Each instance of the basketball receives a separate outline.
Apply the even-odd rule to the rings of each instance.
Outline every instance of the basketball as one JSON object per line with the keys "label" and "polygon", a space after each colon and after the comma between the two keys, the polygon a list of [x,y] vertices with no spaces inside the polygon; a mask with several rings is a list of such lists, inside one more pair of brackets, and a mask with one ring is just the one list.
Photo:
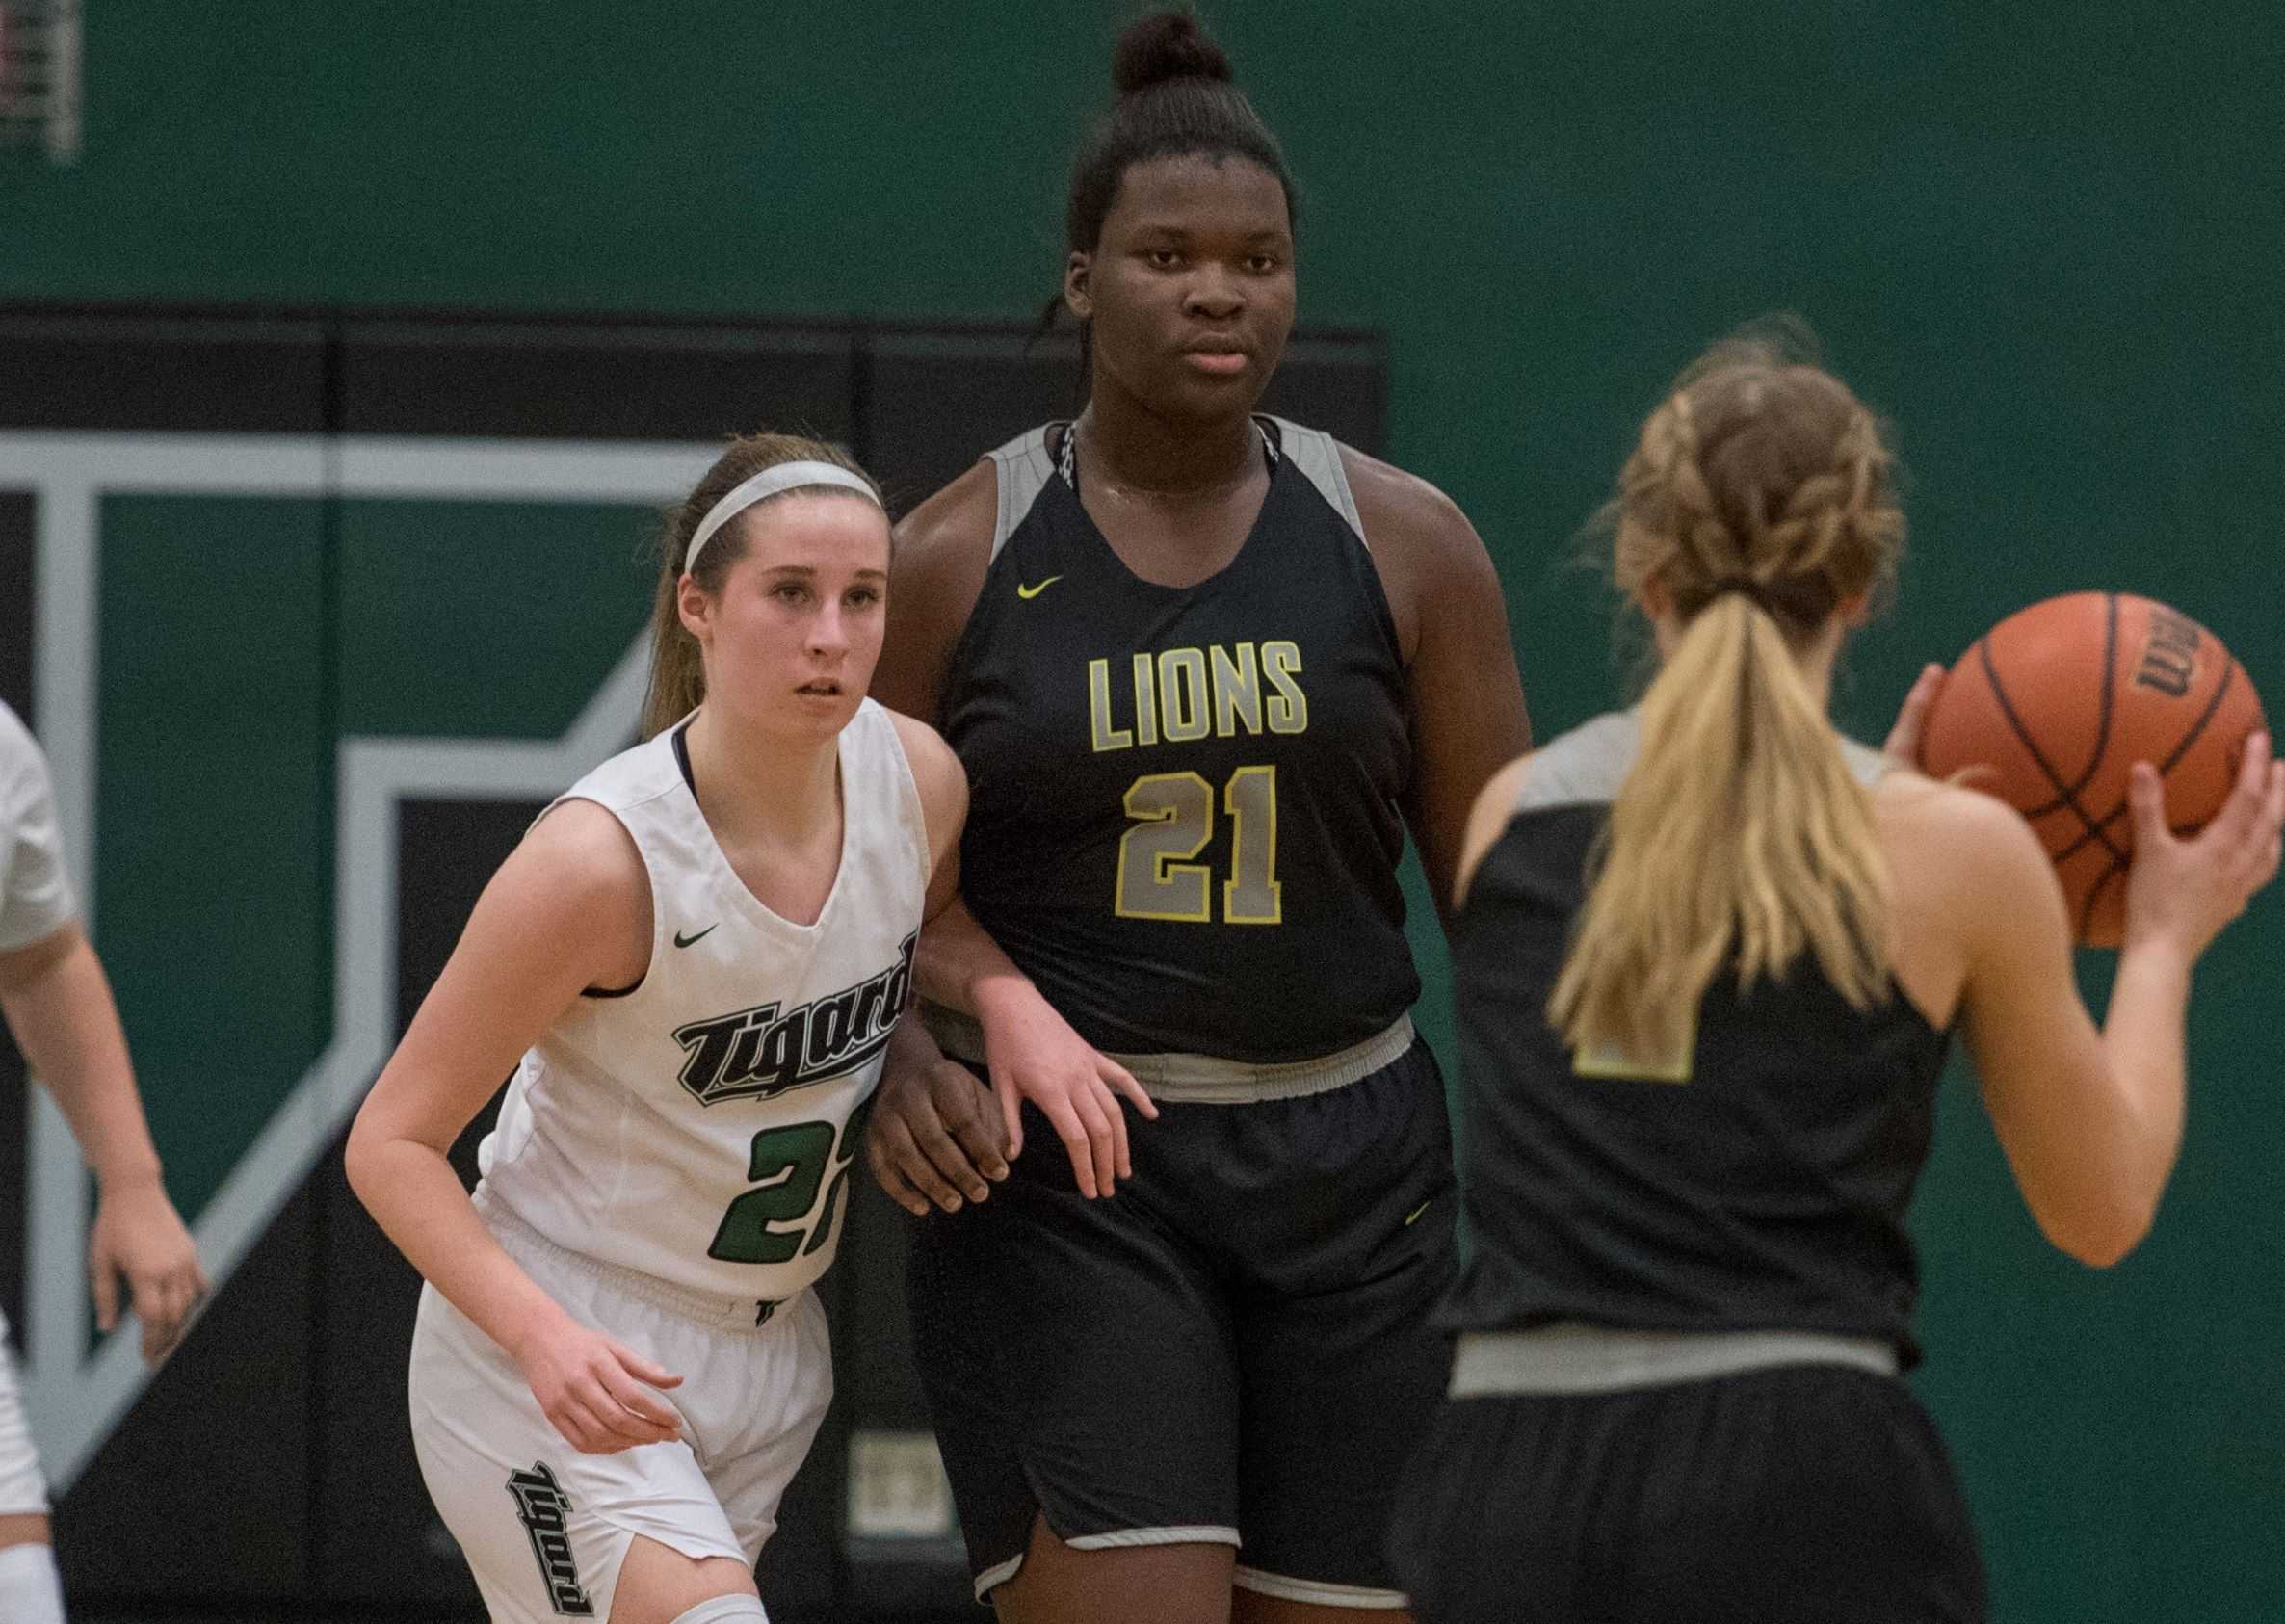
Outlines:
{"label": "basketball", "polygon": [[2084,590],[2034,604],[1998,623],[1952,667],[1932,702],[1922,742],[1920,766],[1934,777],[1964,774],[1963,782],[2008,801],[2028,819],[2057,864],[2078,939],[2088,946],[2116,947],[2122,936],[2125,882],[2134,839],[2127,796],[2131,765],[2145,759],[2162,772],[2167,821],[2177,833],[2192,834],[2219,811],[2230,790],[2247,737],[2264,725],[2263,709],[2246,672],[2210,631],[2165,604],[2131,594]]}

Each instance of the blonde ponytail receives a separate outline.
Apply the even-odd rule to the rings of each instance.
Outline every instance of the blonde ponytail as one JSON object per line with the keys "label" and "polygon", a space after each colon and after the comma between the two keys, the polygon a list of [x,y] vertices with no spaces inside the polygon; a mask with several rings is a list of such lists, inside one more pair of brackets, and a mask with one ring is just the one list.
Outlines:
{"label": "blonde ponytail", "polygon": [[1779,979],[1806,953],[1850,1004],[1866,1008],[1888,995],[1890,890],[1871,800],[1799,664],[1798,649],[1892,577],[1904,536],[1887,450],[1872,416],[1839,381],[1755,340],[1724,344],[1691,370],[1646,424],[1613,506],[1616,584],[1638,603],[1655,581],[1683,628],[1642,705],[1637,757],[1615,800],[1570,952],[1548,1005],[1549,1019],[1580,1055],[1615,1057],[1649,1074],[1685,1073],[1699,1003],[1717,976]]}
{"label": "blonde ponytail", "polygon": [[1614,802],[1597,873],[1570,953],[1550,1001],[1549,1017],[1578,1052],[1624,1055],[1653,1070],[1677,1069],[1694,1028],[1696,1008],[1714,978],[1732,965],[1742,984],[1782,974],[1806,950],[1851,1004],[1867,1008],[1885,994],[1888,889],[1868,795],[1852,774],[1774,619],[1741,590],[1720,595],[1692,621],[1641,706],[1642,738],[1635,763]]}

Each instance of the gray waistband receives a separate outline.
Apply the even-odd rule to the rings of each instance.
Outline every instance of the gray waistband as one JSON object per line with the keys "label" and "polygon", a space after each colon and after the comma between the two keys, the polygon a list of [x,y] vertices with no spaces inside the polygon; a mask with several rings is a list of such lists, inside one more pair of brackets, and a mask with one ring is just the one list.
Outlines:
{"label": "gray waistband", "polygon": [[[1293,1062],[1247,1062],[1185,1053],[1113,1054],[1109,1057],[1131,1072],[1153,1099],[1170,1103],[1243,1104],[1301,1097],[1345,1087],[1391,1064],[1412,1046],[1416,1035],[1408,1013],[1368,1040],[1333,1053]],[[944,1054],[980,1065],[985,1061],[982,1029],[973,1016],[939,1006],[924,1005],[924,1017]]]}
{"label": "gray waistband", "polygon": [[1799,1364],[1838,1364],[1894,1377],[1900,1370],[1895,1347],[1881,1340],[1790,1330],[1720,1332],[1646,1331],[1560,1323],[1524,1331],[1468,1333],[1458,1339],[1450,1387],[1451,1397],[1603,1393],[1713,1378],[1760,1369]]}

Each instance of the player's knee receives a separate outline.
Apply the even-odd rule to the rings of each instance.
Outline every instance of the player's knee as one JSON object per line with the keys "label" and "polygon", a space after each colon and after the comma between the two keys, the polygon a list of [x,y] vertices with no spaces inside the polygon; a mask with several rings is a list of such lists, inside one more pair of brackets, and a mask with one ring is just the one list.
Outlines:
{"label": "player's knee", "polygon": [[708,1599],[677,1615],[670,1624],[767,1624],[767,1614],[757,1595],[732,1594]]}
{"label": "player's knee", "polygon": [[632,1540],[619,1567],[611,1611],[611,1624],[754,1624],[768,1617],[753,1590],[751,1572],[742,1561],[726,1557],[694,1557],[640,1534]]}
{"label": "player's knee", "polygon": [[1230,1618],[1234,1546],[1213,1539],[1096,1547],[1068,1545],[1056,1535],[1042,1514],[1037,1515],[1024,1564],[990,1593],[1001,1624],[1041,1624],[1082,1618],[1114,1624],[1218,1624]]}

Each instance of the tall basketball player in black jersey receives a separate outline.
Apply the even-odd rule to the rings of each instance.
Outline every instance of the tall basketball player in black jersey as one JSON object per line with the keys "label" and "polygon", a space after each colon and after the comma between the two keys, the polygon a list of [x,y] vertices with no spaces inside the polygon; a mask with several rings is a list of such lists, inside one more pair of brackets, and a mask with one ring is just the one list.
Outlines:
{"label": "tall basketball player in black jersey", "polygon": [[[990,1017],[991,1044],[940,1009],[934,1039],[998,1087],[1011,1143],[1002,1163],[990,1096],[914,1031],[893,1059],[871,1149],[889,1191],[929,1218],[917,1227],[911,1276],[915,1340],[978,1581],[1007,1620],[1183,1624],[1328,1618],[1403,1610],[1381,1552],[1398,1470],[1431,1414],[1449,1358],[1426,1317],[1454,1271],[1449,1142],[1440,1083],[1406,1013],[1417,993],[1396,873],[1407,826],[1444,896],[1471,800],[1528,736],[1497,578],[1466,519],[1433,488],[1312,431],[1253,413],[1287,339],[1295,305],[1292,191],[1280,153],[1192,17],[1159,15],[1121,39],[1118,103],[1074,169],[1064,300],[1087,331],[1092,367],[1087,409],[997,450],[904,524],[879,698],[943,725],[974,785],[961,884],[972,919],[924,937],[916,972],[926,997]],[[1061,1132],[1072,1156],[1013,1159],[1025,1114]],[[1146,1122],[1128,1123],[1114,1093],[1136,1083]]]}
{"label": "tall basketball player in black jersey", "polygon": [[2137,768],[2127,939],[2101,1031],[2077,996],[2061,886],[2032,830],[2001,801],[1902,770],[1933,684],[1925,673],[1883,757],[1841,739],[1824,714],[1837,647],[1891,575],[1904,530],[1878,425],[1844,385],[1765,342],[1716,350],[1649,417],[1615,501],[1616,583],[1652,621],[1665,664],[1638,711],[1600,718],[1499,773],[1476,803],[1460,866],[1456,952],[1462,1049],[1463,1203],[1475,1248],[1442,1319],[1460,1334],[1448,1406],[1408,1478],[1394,1553],[1422,1617],[1436,1624],[1832,1624],[1980,1620],[1984,1587],[1968,1520],[1938,1438],[1897,1374],[1912,1362],[1916,1265],[1903,1220],[1931,1137],[1935,1084],[1954,1027],[1963,1027],[1991,1115],[2030,1208],[2056,1245],[2098,1267],[2124,1255],[2149,1225],[2181,1138],[2189,971],[2207,942],[2278,869],[2285,772],[2253,738],[2226,810],[2193,841],[2170,835],[2155,773]]}

